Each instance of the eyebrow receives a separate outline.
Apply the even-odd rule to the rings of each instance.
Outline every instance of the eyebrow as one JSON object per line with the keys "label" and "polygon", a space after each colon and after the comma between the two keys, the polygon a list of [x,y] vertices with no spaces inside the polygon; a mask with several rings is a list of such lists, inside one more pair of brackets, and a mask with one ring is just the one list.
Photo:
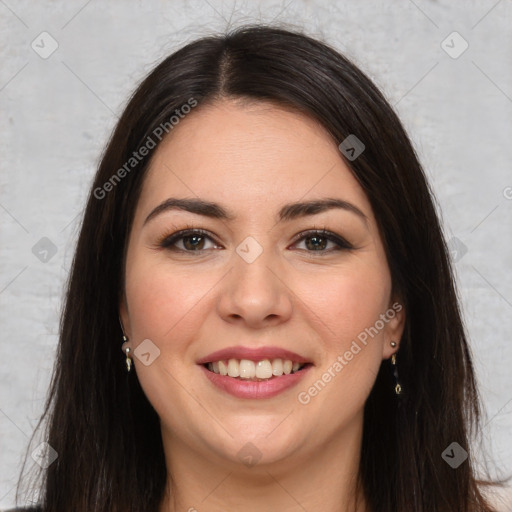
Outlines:
{"label": "eyebrow", "polygon": [[[366,223],[368,222],[368,218],[361,210],[351,203],[341,199],[333,198],[324,198],[310,201],[290,203],[283,206],[278,213],[277,222],[281,222],[288,221],[307,216],[318,214],[336,208],[345,210],[354,213]],[[195,214],[221,220],[232,221],[236,220],[236,216],[218,204],[200,199],[190,198],[171,198],[167,199],[152,210],[146,218],[143,225],[147,224],[152,219],[164,212],[172,210],[182,210]]]}

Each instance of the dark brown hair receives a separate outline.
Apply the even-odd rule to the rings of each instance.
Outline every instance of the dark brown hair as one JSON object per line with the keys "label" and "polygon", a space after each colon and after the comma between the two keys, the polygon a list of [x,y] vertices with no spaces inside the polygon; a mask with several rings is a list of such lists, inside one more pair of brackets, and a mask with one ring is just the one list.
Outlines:
{"label": "dark brown hair", "polygon": [[[266,101],[301,112],[321,122],[337,145],[352,133],[365,144],[365,150],[356,160],[346,162],[370,200],[383,239],[395,293],[399,295],[407,315],[398,358],[399,374],[405,393],[396,397],[389,362],[384,360],[365,406],[360,480],[372,512],[491,512],[476,480],[471,444],[480,422],[479,400],[470,353],[459,309],[450,262],[429,186],[413,148],[397,116],[374,84],[353,63],[326,44],[296,31],[260,25],[242,27],[222,35],[202,38],[190,43],[161,62],[137,88],[122,115],[106,149],[90,191],[70,275],[61,322],[57,358],[45,409],[37,428],[47,419],[45,438],[59,456],[44,472],[40,504],[45,512],[154,512],[162,501],[167,477],[158,416],[144,395],[134,371],[127,375],[121,350],[122,334],[118,314],[124,279],[124,254],[141,187],[154,148],[134,166],[125,166],[141,146],[184,105],[194,99],[200,106],[226,97]],[[467,451],[470,457],[455,470],[442,459],[442,452],[454,441]],[[111,178],[125,165],[121,180]]]}

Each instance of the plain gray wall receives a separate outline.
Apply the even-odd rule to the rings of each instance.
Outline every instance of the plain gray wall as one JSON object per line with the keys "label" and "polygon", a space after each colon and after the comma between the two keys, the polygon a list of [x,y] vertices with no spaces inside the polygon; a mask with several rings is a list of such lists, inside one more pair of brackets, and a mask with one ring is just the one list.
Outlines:
{"label": "plain gray wall", "polygon": [[[484,422],[487,456],[496,476],[512,473],[512,272],[512,176],[511,172],[512,136],[512,6],[510,1],[328,1],[308,0],[221,2],[213,0],[175,1],[57,1],[36,2],[8,0],[0,3],[1,34],[0,100],[1,104],[0,217],[0,387],[0,508],[14,505],[14,487],[24,451],[42,408],[54,359],[63,287],[68,272],[85,197],[102,150],[129,95],[139,80],[163,57],[196,37],[247,22],[279,20],[305,29],[311,34],[325,39],[353,59],[376,81],[398,112],[414,142],[439,201],[444,227],[454,249],[458,283],[487,417]],[[53,40],[59,47],[49,57]]]}

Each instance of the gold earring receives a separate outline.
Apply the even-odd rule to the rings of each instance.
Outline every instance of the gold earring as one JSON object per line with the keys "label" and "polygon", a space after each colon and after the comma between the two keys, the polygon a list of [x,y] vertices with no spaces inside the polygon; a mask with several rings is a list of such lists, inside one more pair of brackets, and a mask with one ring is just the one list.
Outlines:
{"label": "gold earring", "polygon": [[[125,348],[126,358],[126,364],[127,372],[130,372],[131,368],[132,360],[129,355],[130,351],[130,348],[128,347]],[[125,343],[126,342],[129,340],[126,338],[127,337],[123,335],[123,339]]]}
{"label": "gold earring", "polygon": [[[395,386],[395,394],[399,396],[402,392],[402,388],[399,382],[398,377],[398,370],[396,360],[396,353],[393,353],[391,359],[391,363],[393,367],[393,374],[395,378],[396,385]],[[390,345],[394,348],[397,346],[396,342],[392,341]]]}

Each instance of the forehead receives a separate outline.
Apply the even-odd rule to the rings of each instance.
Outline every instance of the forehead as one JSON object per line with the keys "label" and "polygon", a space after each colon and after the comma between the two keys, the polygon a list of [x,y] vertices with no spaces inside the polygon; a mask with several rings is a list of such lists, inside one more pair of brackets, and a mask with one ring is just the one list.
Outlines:
{"label": "forehead", "polygon": [[342,158],[336,143],[322,125],[304,114],[281,108],[272,103],[262,102],[241,103],[232,99],[199,107],[183,118],[156,150],[146,177],[139,205],[145,209],[170,196],[199,197],[231,205],[231,210],[253,214],[265,205],[284,203],[292,200],[338,197],[355,202],[362,208],[370,209],[366,196]]}

